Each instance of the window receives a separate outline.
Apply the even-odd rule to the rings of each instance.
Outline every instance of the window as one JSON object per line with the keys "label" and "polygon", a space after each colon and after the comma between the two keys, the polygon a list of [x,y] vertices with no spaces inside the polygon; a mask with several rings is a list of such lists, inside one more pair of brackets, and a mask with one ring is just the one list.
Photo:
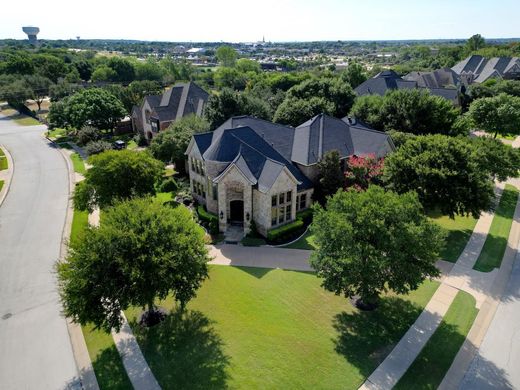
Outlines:
{"label": "window", "polygon": [[151,112],[149,110],[145,110],[145,119],[147,124],[150,124],[150,118]]}
{"label": "window", "polygon": [[292,212],[292,191],[289,191],[272,196],[271,221],[271,225],[274,226],[288,222],[291,220]]}
{"label": "window", "polygon": [[218,188],[216,184],[215,185],[214,184],[212,188],[213,194],[213,200],[218,200]]}
{"label": "window", "polygon": [[299,209],[302,210],[306,208],[306,202],[307,194],[301,194],[300,197],[299,205]]}

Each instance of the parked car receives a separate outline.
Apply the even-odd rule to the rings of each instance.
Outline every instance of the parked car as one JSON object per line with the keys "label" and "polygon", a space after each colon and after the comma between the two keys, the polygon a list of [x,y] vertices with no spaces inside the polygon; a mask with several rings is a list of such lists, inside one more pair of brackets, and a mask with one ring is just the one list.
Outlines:
{"label": "parked car", "polygon": [[113,148],[116,150],[122,150],[126,148],[126,142],[122,140],[116,140],[113,144]]}

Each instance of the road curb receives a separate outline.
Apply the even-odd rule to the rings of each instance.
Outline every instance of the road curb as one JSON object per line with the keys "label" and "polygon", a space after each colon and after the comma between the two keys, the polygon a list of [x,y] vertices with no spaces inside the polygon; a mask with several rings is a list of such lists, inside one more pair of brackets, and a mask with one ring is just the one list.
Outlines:
{"label": "road curb", "polygon": [[3,151],[6,157],[8,162],[7,177],[5,180],[4,185],[1,191],[0,192],[0,206],[2,205],[9,191],[11,183],[12,178],[14,174],[15,167],[14,162],[11,155],[8,150],[5,146],[0,145],[0,147]]}
{"label": "road curb", "polygon": [[[67,327],[71,342],[73,353],[83,389],[88,390],[100,390],[88,351],[82,330],[80,325],[74,323],[68,318],[66,318]],[[74,209],[73,208],[72,195],[75,185],[75,175],[71,161],[68,155],[61,150],[55,142],[46,137],[44,138],[55,147],[64,159],[66,164],[69,177],[69,197],[62,237],[59,262],[64,261],[67,251],[67,244],[70,237]]]}

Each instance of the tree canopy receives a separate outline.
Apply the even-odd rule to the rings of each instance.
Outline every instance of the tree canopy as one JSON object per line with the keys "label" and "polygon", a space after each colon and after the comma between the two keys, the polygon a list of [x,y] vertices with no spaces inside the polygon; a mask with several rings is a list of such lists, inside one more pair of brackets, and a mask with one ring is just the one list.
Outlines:
{"label": "tree canopy", "polygon": [[[80,128],[86,125],[91,125],[101,129],[113,129],[116,123],[124,117],[126,112],[121,102],[112,93],[100,88],[93,88],[80,90],[62,101],[64,110],[63,115],[66,123],[55,123],[51,121],[51,125],[62,127],[67,125],[76,128]],[[50,111],[50,119],[53,120],[52,112],[55,108],[51,104]]]}
{"label": "tree canopy", "polygon": [[491,206],[494,195],[493,177],[485,161],[467,138],[459,137],[449,137],[441,135],[429,135],[411,138],[385,159],[384,179],[388,187],[399,193],[405,193],[409,191],[416,191],[421,202],[426,209],[431,210],[437,209],[450,216],[472,214],[475,218]]}
{"label": "tree canopy", "polygon": [[103,208],[111,205],[118,200],[147,195],[155,194],[155,186],[163,175],[164,171],[164,165],[147,153],[124,150],[119,151],[108,151],[89,157],[88,163],[93,166],[85,173],[85,180],[78,185],[74,194],[74,201],[75,207],[81,210],[91,210],[96,206]]}
{"label": "tree canopy", "polygon": [[317,248],[311,256],[311,264],[322,281],[322,285],[326,290],[351,298],[359,295],[362,304],[372,308],[376,305],[380,294],[389,290],[399,293],[407,293],[418,288],[425,278],[438,276],[439,272],[435,265],[442,247],[443,239],[441,228],[428,220],[423,213],[417,195],[412,192],[399,195],[390,191],[386,192],[380,187],[370,185],[366,191],[340,191],[328,200],[326,209],[316,205],[311,230],[315,237]]}
{"label": "tree canopy", "polygon": [[366,123],[376,129],[385,131],[394,130],[416,134],[433,134],[437,133],[449,135],[454,135],[453,126],[459,114],[459,110],[453,107],[450,101],[441,97],[432,95],[427,91],[416,89],[408,90],[392,90],[387,92],[384,97],[374,96],[363,96],[357,99],[352,108],[350,115]]}
{"label": "tree canopy", "polygon": [[195,295],[202,282],[207,276],[207,263],[209,259],[205,245],[203,229],[195,223],[190,211],[182,206],[173,208],[150,198],[141,198],[118,203],[104,212],[102,224],[98,227],[88,227],[80,239],[69,243],[69,253],[65,262],[57,264],[59,290],[66,316],[81,324],[93,323],[97,327],[109,333],[113,327],[118,331],[122,322],[121,311],[133,306],[148,307],[149,311],[154,309],[154,299],[164,299],[171,293],[182,307]]}
{"label": "tree canopy", "polygon": [[234,66],[236,62],[238,56],[236,50],[233,48],[229,46],[221,46],[217,48],[216,53],[216,57],[217,59],[223,66],[230,67]]}
{"label": "tree canopy", "polygon": [[151,154],[157,159],[166,163],[175,162],[178,170],[182,172],[185,158],[185,153],[193,134],[205,132],[209,130],[209,124],[205,119],[192,115],[174,122],[164,131],[159,132],[152,140],[149,149]]}
{"label": "tree canopy", "polygon": [[478,99],[472,102],[469,108],[468,115],[473,121],[475,126],[480,129],[484,130],[495,135],[495,137],[499,134],[520,134],[520,97],[513,96],[502,93],[496,96]]}

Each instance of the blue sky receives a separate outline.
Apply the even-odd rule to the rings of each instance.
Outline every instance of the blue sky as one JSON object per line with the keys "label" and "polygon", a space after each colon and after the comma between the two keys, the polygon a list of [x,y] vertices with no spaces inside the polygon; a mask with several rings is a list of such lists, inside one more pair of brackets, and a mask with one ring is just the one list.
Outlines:
{"label": "blue sky", "polygon": [[113,38],[176,41],[256,41],[265,36],[266,40],[277,41],[408,39],[449,38],[466,38],[478,32],[486,37],[503,38],[520,37],[520,0],[342,0],[194,0],[190,1],[168,0],[84,0],[80,2],[76,0],[23,0],[19,1],[8,1],[2,5],[0,13],[0,38],[25,38],[20,28],[24,25],[40,26],[40,38],[57,39],[67,39],[79,36],[83,38]]}

